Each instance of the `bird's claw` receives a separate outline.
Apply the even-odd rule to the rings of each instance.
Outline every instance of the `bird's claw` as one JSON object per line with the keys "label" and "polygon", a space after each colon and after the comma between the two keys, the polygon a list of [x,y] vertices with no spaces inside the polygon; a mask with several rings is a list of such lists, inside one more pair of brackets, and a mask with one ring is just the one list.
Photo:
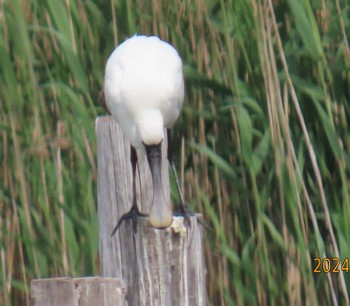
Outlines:
{"label": "bird's claw", "polygon": [[184,217],[185,221],[189,227],[191,227],[190,218],[191,217],[195,216],[197,218],[197,222],[202,225],[205,229],[210,230],[210,227],[194,213],[189,210],[186,203],[182,203],[184,204],[180,205],[180,211],[174,213],[174,216],[179,216]]}
{"label": "bird's claw", "polygon": [[195,214],[189,210],[187,209],[187,205],[181,205],[180,210],[179,212],[175,212],[174,215],[175,216],[179,216],[184,217],[185,221],[189,227],[191,227],[190,218],[190,217],[195,216]]}
{"label": "bird's claw", "polygon": [[116,232],[124,220],[125,221],[131,219],[133,223],[133,228],[135,235],[137,232],[137,218],[140,217],[146,217],[149,215],[141,213],[137,208],[131,208],[131,210],[123,215],[122,215],[117,224],[114,228],[111,234],[112,237]]}

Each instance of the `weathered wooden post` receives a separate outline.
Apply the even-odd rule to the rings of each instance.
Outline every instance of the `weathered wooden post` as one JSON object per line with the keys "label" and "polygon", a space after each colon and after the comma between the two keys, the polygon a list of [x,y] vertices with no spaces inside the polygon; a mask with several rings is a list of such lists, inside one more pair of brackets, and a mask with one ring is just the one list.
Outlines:
{"label": "weathered wooden post", "polygon": [[[96,129],[98,153],[98,205],[100,229],[100,251],[101,273],[103,277],[114,277],[123,279],[127,288],[126,301],[129,306],[138,305],[182,305],[206,305],[205,277],[206,273],[202,240],[202,227],[197,221],[196,217],[190,217],[190,227],[186,224],[182,217],[175,217],[172,225],[164,230],[155,229],[147,225],[147,218],[138,218],[138,233],[134,234],[131,220],[124,223],[112,238],[111,233],[121,215],[130,209],[132,196],[131,179],[130,146],[117,124],[110,116],[96,118]],[[138,150],[137,192],[139,209],[144,213],[149,213],[152,197],[152,179],[144,150]],[[166,157],[166,138],[163,143],[163,185],[167,200],[170,199],[168,172],[168,163]]]}

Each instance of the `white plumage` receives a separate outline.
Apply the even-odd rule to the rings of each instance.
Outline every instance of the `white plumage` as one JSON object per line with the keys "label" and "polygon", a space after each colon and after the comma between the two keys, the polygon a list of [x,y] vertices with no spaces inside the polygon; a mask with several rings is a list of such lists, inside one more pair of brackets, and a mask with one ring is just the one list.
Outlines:
{"label": "white plumage", "polygon": [[117,47],[108,60],[105,73],[105,87],[104,87],[106,103],[114,118],[118,122],[126,136],[134,147],[139,147],[142,142],[147,145],[160,143],[163,138],[163,127],[171,127],[178,117],[184,98],[184,84],[182,70],[182,62],[176,50],[169,44],[154,36],[149,37],[138,35],[128,39]]}

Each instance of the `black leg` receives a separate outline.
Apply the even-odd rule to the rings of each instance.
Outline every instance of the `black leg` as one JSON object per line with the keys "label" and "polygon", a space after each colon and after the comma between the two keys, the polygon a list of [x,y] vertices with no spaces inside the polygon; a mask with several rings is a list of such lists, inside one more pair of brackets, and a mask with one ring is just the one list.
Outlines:
{"label": "black leg", "polygon": [[187,205],[184,200],[183,194],[181,190],[179,181],[176,168],[175,159],[173,152],[172,145],[171,137],[171,133],[170,129],[167,129],[168,150],[167,155],[168,153],[168,160],[170,164],[175,180],[178,193],[180,201],[180,208],[179,206],[180,211],[174,215],[183,216],[188,225],[190,225],[189,217],[194,215],[193,213],[188,210]]}
{"label": "black leg", "polygon": [[132,202],[132,209],[137,210],[138,210],[136,196],[136,167],[138,159],[136,149],[132,146],[130,146],[130,156],[132,168],[132,197],[133,195]]}
{"label": "black leg", "polygon": [[[172,169],[176,183],[176,186],[178,191],[180,202],[180,212],[173,215],[177,216],[183,216],[185,219],[188,225],[190,225],[189,217],[194,216],[195,214],[188,210],[188,207],[184,199],[183,194],[181,190],[179,181],[176,168],[175,159],[172,148],[171,136],[171,132],[169,128],[167,130],[168,150],[167,155],[168,153],[168,160]],[[198,223],[199,223],[207,229],[209,229],[209,226],[203,221],[198,218],[197,219]]]}
{"label": "black leg", "polygon": [[171,167],[172,171],[174,175],[175,180],[177,189],[179,195],[180,203],[180,211],[181,213],[186,214],[188,213],[187,204],[185,203],[183,195],[181,190],[179,181],[176,168],[175,159],[172,148],[171,136],[171,132],[170,129],[167,129],[167,136],[168,144],[167,157]]}
{"label": "black leg", "polygon": [[132,146],[130,146],[130,157],[132,168],[132,205],[130,211],[123,215],[122,215],[117,224],[113,230],[111,236],[113,236],[118,229],[124,220],[125,221],[131,219],[133,223],[133,229],[135,234],[137,231],[137,217],[141,216],[145,217],[147,215],[140,212],[137,206],[136,191],[136,176],[137,154],[135,148]]}

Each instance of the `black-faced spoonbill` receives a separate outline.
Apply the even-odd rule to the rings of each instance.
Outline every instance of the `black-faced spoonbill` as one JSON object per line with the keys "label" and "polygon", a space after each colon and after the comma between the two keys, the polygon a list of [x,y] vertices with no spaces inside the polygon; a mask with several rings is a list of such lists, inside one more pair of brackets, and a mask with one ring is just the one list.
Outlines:
{"label": "black-faced spoonbill", "polygon": [[[139,211],[136,199],[136,188],[135,179],[137,158],[136,149],[144,145],[153,180],[153,200],[149,216],[150,225],[157,228],[167,228],[172,222],[173,214],[171,206],[166,200],[162,186],[161,171],[161,145],[164,138],[164,126],[170,135],[170,129],[178,117],[183,104],[184,94],[184,84],[181,59],[174,47],[155,36],[148,37],[141,35],[135,35],[125,41],[116,48],[108,59],[105,70],[104,97],[107,106],[113,117],[118,123],[131,144],[130,156],[132,167],[132,205],[131,210],[121,217],[113,231],[112,235],[116,232],[123,221],[132,218],[135,232],[137,216],[147,216]],[[172,159],[170,146],[168,146],[168,158],[174,172],[180,198],[180,209],[183,213],[187,212],[179,186],[174,164]],[[170,143],[170,137],[168,137],[168,143]]]}

